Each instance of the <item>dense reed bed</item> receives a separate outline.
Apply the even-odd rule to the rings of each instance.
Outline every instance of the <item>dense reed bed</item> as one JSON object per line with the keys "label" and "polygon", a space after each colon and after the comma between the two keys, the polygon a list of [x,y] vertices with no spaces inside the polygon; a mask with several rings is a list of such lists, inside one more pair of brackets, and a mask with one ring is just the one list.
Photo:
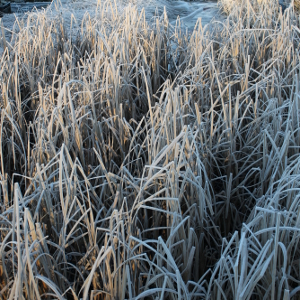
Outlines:
{"label": "dense reed bed", "polygon": [[87,14],[80,25],[74,20],[67,26],[62,17],[48,18],[46,13],[30,14],[26,24],[18,23],[10,40],[2,38],[3,52],[0,62],[1,93],[0,144],[1,208],[0,231],[0,299],[298,299],[300,292],[300,168],[299,19],[292,6],[283,13],[275,0],[220,0],[220,7],[229,14],[225,21],[212,23],[202,28],[200,19],[192,33],[182,30],[179,19],[175,27],[169,24],[167,14],[155,18],[150,22],[131,5],[121,11],[110,0],[98,2],[97,17],[92,19]]}

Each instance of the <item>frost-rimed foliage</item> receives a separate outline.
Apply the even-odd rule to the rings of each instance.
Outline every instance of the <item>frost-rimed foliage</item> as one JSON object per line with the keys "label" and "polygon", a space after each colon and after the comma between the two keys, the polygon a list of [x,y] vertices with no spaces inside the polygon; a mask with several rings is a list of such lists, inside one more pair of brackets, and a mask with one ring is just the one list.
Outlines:
{"label": "frost-rimed foliage", "polygon": [[79,26],[72,22],[72,30],[65,28],[63,18],[50,19],[43,13],[32,15],[9,42],[2,39],[5,49],[0,62],[1,95],[0,142],[1,209],[0,230],[0,294],[2,299],[282,299],[299,297],[300,225],[300,168],[299,19],[291,7],[282,14],[277,4],[272,1],[238,0],[233,7],[228,0],[222,0],[221,7],[230,14],[226,21],[213,23],[203,28],[200,21],[190,36],[178,24],[174,27],[170,25],[166,14],[148,24],[143,11],[139,14],[133,6],[119,12],[111,1],[98,3],[97,18],[92,19],[87,15]]}

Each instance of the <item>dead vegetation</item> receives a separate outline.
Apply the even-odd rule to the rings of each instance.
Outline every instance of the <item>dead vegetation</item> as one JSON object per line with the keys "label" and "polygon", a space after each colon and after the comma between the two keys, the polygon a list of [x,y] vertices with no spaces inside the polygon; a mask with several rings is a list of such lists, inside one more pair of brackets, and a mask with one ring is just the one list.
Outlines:
{"label": "dead vegetation", "polygon": [[299,18],[290,7],[283,15],[273,1],[221,0],[221,6],[230,14],[225,22],[216,22],[203,28],[200,21],[190,36],[177,25],[171,27],[166,14],[149,22],[131,6],[120,12],[110,1],[98,3],[97,19],[85,17],[81,24],[66,30],[63,19],[48,19],[44,13],[34,14],[9,41],[2,40],[6,48],[0,60],[1,95],[0,100],[0,154],[1,180],[0,291],[1,299],[261,299],[295,299],[299,294],[300,172]]}

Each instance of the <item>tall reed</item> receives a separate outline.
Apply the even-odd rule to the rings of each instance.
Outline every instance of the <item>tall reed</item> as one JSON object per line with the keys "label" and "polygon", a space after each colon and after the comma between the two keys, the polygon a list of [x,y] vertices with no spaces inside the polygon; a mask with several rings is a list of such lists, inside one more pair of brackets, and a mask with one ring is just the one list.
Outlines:
{"label": "tall reed", "polygon": [[290,299],[299,297],[299,248],[300,226],[299,213],[300,167],[299,20],[291,5],[283,14],[276,2],[252,0],[220,0],[221,8],[229,14],[224,22],[212,22],[203,28],[199,19],[192,33],[186,33],[178,21],[174,27],[168,22],[167,12],[148,21],[144,13],[131,6],[120,12],[114,2],[99,0],[95,19],[86,14],[81,23],[67,24],[61,16],[52,19],[46,11],[29,15],[26,23],[18,22],[19,29],[5,43],[0,62],[1,93],[0,98],[1,229],[0,242],[0,294],[2,299]]}

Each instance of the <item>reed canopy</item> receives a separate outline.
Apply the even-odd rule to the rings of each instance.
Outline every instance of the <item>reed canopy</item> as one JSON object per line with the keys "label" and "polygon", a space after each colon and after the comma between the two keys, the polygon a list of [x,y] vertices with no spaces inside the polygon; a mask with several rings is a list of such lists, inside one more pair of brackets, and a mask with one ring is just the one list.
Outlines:
{"label": "reed canopy", "polygon": [[8,38],[2,26],[0,69],[0,299],[279,299],[298,299],[300,294],[300,81],[300,32],[296,1],[283,12],[277,1],[261,0],[219,0],[220,10],[227,18],[202,26],[200,18],[192,32],[185,30],[180,19],[172,26],[166,13],[147,19],[144,12],[131,5],[122,10],[111,0],[98,2],[95,18],[86,13],[80,23],[73,15],[69,21],[60,14],[51,14],[47,11],[31,13],[26,20],[18,18]]}

